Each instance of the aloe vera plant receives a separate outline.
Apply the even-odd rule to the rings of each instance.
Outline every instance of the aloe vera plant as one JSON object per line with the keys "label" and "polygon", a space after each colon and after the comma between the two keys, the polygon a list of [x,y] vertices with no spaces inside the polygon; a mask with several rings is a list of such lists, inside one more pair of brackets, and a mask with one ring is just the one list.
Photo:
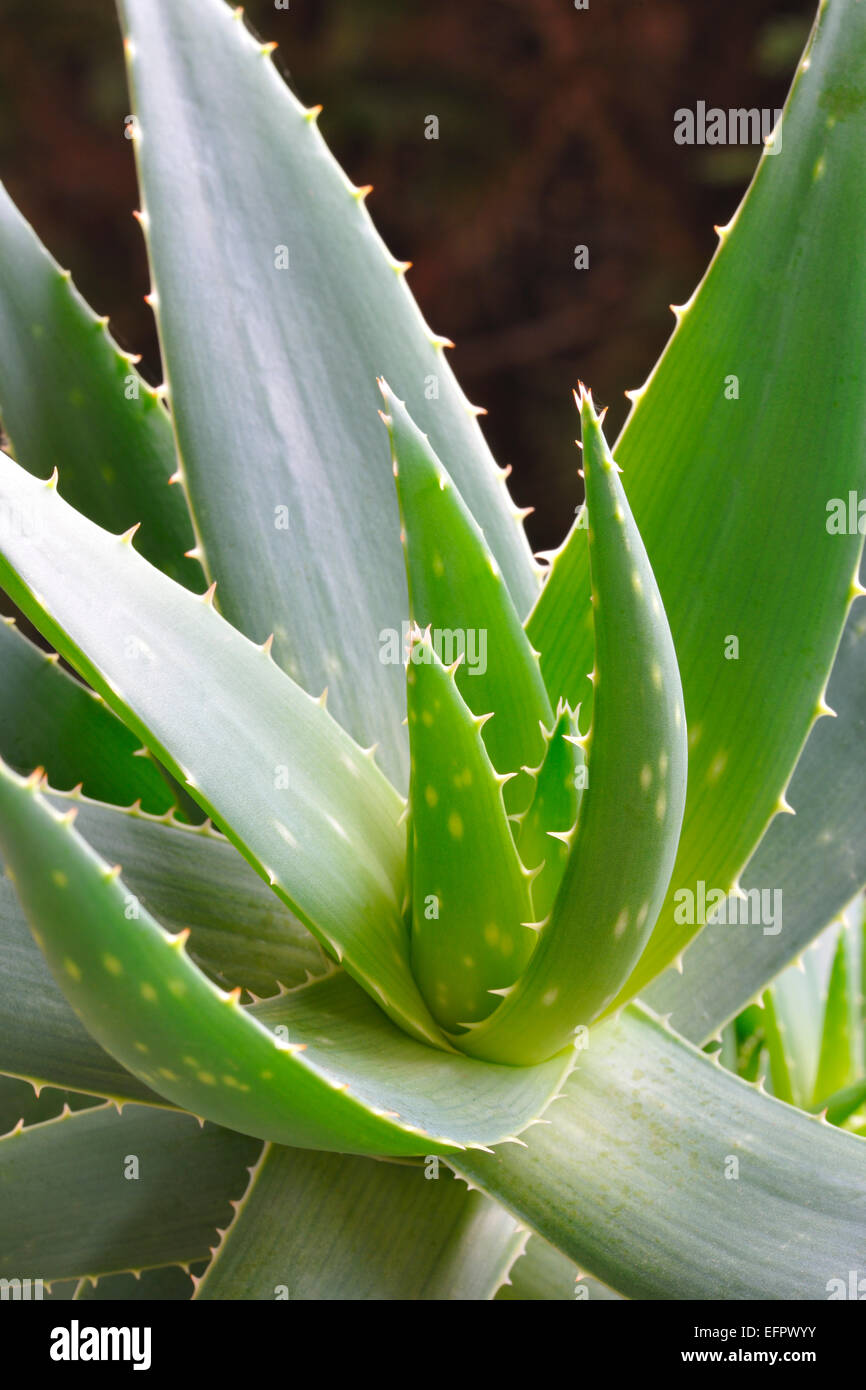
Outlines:
{"label": "aloe vera plant", "polygon": [[[865,1227],[862,919],[832,926],[866,883],[863,795],[866,643],[857,500],[866,483],[866,279],[854,253],[866,227],[866,18],[856,0],[824,2],[783,114],[781,149],[761,160],[753,184],[633,407],[612,452],[590,392],[576,393],[586,500],[561,548],[538,563],[470,406],[365,209],[366,192],[347,180],[262,45],[222,0],[122,0],[145,233],[166,384],[151,389],[3,193],[0,197],[0,413],[12,447],[0,459],[0,586],[54,651],[46,656],[10,621],[1,626],[0,997],[0,1277],[44,1279],[58,1297],[269,1298],[825,1298],[861,1264]],[[821,963],[799,998],[785,967],[818,938]],[[838,500],[854,497],[854,525],[827,524]]]}

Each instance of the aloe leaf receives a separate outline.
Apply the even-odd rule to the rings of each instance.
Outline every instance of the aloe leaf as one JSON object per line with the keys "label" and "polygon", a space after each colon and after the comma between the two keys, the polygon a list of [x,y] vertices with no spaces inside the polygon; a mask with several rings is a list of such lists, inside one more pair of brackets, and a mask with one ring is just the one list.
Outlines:
{"label": "aloe leaf", "polygon": [[554,1247],[537,1235],[531,1235],[526,1248],[509,1272],[508,1282],[496,1292],[497,1301],[618,1301],[622,1297],[590,1276],[583,1275],[575,1264]]}
{"label": "aloe leaf", "polygon": [[866,687],[866,605],[857,600],[850,611],[828,685],[827,702],[837,715],[815,723],[785,795],[797,814],[776,817],[740,879],[744,891],[769,888],[780,893],[782,911],[779,926],[739,925],[738,906],[732,899],[726,923],[707,923],[682,957],[682,973],[671,970],[654,980],[641,997],[656,1011],[670,1014],[675,1031],[701,1044],[726,1020],[734,1016],[791,961],[843,910],[866,881]]}
{"label": "aloe leaf", "polygon": [[[861,937],[859,920],[852,928],[844,927],[836,933],[836,947],[828,981],[820,1048],[815,1077],[812,1104],[819,1104],[854,1082],[864,1071],[863,1036],[860,1014],[862,999],[860,988],[861,959],[858,947]],[[862,901],[859,916],[862,920]]]}
{"label": "aloe leaf", "polygon": [[461,1157],[457,1169],[591,1274],[631,1299],[822,1300],[861,1263],[866,1231],[866,1149],[861,1140],[771,1098],[720,1067],[639,1006],[632,1006],[591,1031],[579,1065],[545,1118],[551,1121],[526,1133],[528,1148]]}
{"label": "aloe leaf", "polygon": [[382,1011],[343,972],[247,1009],[239,1006],[239,989],[227,993],[212,985],[185,952],[186,933],[171,937],[129,893],[116,868],[109,867],[35,789],[7,772],[0,775],[0,846],[33,931],[58,984],[95,1039],[135,1077],[175,1104],[240,1130],[293,1145],[362,1153],[426,1154],[511,1139],[542,1111],[571,1062],[568,1058],[527,1070],[492,1067],[421,1045],[388,1021]]}
{"label": "aloe leaf", "polygon": [[[182,490],[167,486],[177,466],[171,425],[158,393],[137,374],[133,359],[111,340],[107,319],[96,316],[75,289],[67,272],[58,267],[0,184],[0,414],[19,463],[37,477],[48,478],[56,468],[63,468],[69,502],[104,528],[121,531],[142,522],[141,550],[152,563],[188,587],[201,588],[201,566],[184,554],[196,543]],[[27,513],[10,513],[3,523],[28,528]]]}
{"label": "aloe leaf", "polygon": [[513,775],[504,792],[508,812],[524,810],[531,791],[530,777],[520,769],[536,766],[544,751],[542,725],[549,729],[554,719],[539,667],[501,573],[483,534],[448,472],[406,410],[383,381],[382,386],[401,521],[409,589],[410,617],[421,629],[430,627],[436,652],[446,666],[463,657],[456,674],[457,689],[474,715],[493,715],[484,727],[484,741],[496,771]]}
{"label": "aloe leaf", "polygon": [[525,625],[530,642],[539,653],[539,661],[551,703],[564,700],[573,707],[581,706],[586,725],[591,717],[593,691],[590,678],[594,647],[594,636],[588,549],[588,514],[585,504],[580,510],[573,528],[559,548],[545,556],[548,564],[541,591]]}
{"label": "aloe leaf", "polygon": [[[187,1301],[192,1297],[193,1286],[189,1264],[182,1266],[174,1264],[137,1272],[108,1275],[96,1280],[84,1279],[78,1281],[73,1295],[76,1302],[121,1301]],[[197,1261],[193,1266],[196,1275],[206,1266]],[[61,1286],[57,1285],[52,1293]]]}
{"label": "aloe leaf", "polygon": [[[633,410],[613,451],[628,480],[630,502],[659,586],[679,659],[690,735],[689,797],[671,889],[648,948],[619,999],[633,996],[677,956],[698,928],[675,920],[673,893],[702,881],[721,892],[731,890],[776,812],[806,737],[823,707],[821,698],[852,596],[863,537],[847,526],[847,534],[828,533],[828,503],[866,491],[866,343],[860,328],[866,314],[866,277],[859,262],[852,271],[851,247],[862,242],[866,220],[866,190],[858,172],[866,159],[866,14],[855,0],[824,5],[782,117],[780,150],[764,155],[745,201],[721,235],[718,250],[696,294],[677,312],[677,328],[646,385],[633,394]],[[583,537],[574,532],[575,555],[555,563],[546,586],[566,585],[578,612],[583,610],[587,569]],[[821,465],[816,467],[814,442],[820,438]],[[546,603],[559,609],[555,587]]]}
{"label": "aloe leaf", "polygon": [[[319,945],[291,915],[226,840],[212,832],[171,825],[136,814],[62,797],[51,797],[51,803],[60,814],[77,808],[77,828],[108,864],[123,863],[125,881],[135,898],[175,933],[191,927],[188,948],[192,958],[225,988],[240,985],[258,995],[273,994],[280,985],[292,987],[328,969]],[[0,878],[0,945],[5,967],[0,979],[0,1069],[29,1078],[40,1085],[51,1082],[118,1099],[167,1103],[125,1070],[92,1039],[56,987],[33,940],[10,881]]]}
{"label": "aloe leaf", "polygon": [[588,782],[558,896],[527,969],[494,1013],[459,1040],[461,1048],[471,1055],[512,1062],[538,1061],[567,1045],[575,1028],[588,1025],[608,1004],[639,955],[655,921],[673,866],[685,797],[686,763],[685,721],[675,653],[656,584],[589,395],[580,398],[592,573],[592,592],[596,642],[593,721],[587,744]]}
{"label": "aloe leaf", "polygon": [[0,1137],[21,1125],[28,1126],[56,1118],[67,1104],[73,1111],[100,1103],[94,1097],[70,1091],[46,1087],[37,1089],[27,1080],[0,1074]]}
{"label": "aloe leaf", "polygon": [[[275,657],[300,684],[316,694],[327,683],[337,717],[362,744],[380,740],[388,774],[405,780],[404,692],[400,667],[379,661],[381,631],[400,628],[406,609],[396,500],[378,420],[376,375],[387,376],[441,456],[452,460],[455,481],[484,531],[522,614],[533,602],[537,581],[525,537],[470,407],[444,359],[443,342],[428,328],[406,286],[403,267],[388,254],[364,207],[365,190],[354,187],[332,157],[316,127],[317,110],[306,110],[286,87],[261,44],[221,0],[208,0],[192,8],[164,0],[122,0],[132,101],[142,137],[136,143],[144,216],[168,386],[191,503],[228,619],[258,642],[275,631]],[[256,306],[254,328],[246,333],[251,303]]]}
{"label": "aloe leaf", "polygon": [[511,985],[525,965],[535,945],[529,874],[517,854],[503,799],[503,776],[496,773],[483,743],[482,720],[472,715],[460,695],[454,669],[445,670],[428,636],[414,643],[407,672],[412,768],[410,788],[410,834],[412,838],[412,970],[433,1015],[445,1029],[454,1031],[466,1022],[485,1017],[498,1001],[492,992]]}
{"label": "aloe leaf", "polygon": [[433,1158],[420,1167],[267,1146],[236,1212],[195,1292],[196,1300],[220,1299],[333,1301],[408,1300],[489,1300],[525,1237],[509,1214],[478,1192],[470,1192]]}
{"label": "aloe leaf", "polygon": [[0,1277],[40,1277],[48,1282],[188,1261],[205,1256],[216,1237],[216,1228],[227,1224],[232,1212],[228,1200],[244,1191],[247,1167],[255,1161],[260,1147],[247,1137],[208,1125],[201,1128],[195,1117],[131,1106],[119,1114],[112,1105],[62,1116],[0,1139],[0,1183],[4,1199],[3,1243],[0,1247]]}
{"label": "aloe leaf", "polygon": [[545,919],[551,910],[569,856],[568,835],[577,820],[579,803],[587,775],[583,748],[578,744],[579,730],[575,716],[566,708],[558,711],[552,733],[546,735],[544,757],[534,772],[534,783],[530,804],[520,818],[516,836],[516,844],[523,864],[536,874],[531,884],[534,921],[539,922]]}
{"label": "aloe leaf", "polygon": [[207,599],[190,595],[146,563],[126,538],[111,537],[67,506],[53,487],[35,480],[9,460],[0,456],[0,502],[25,505],[39,522],[37,537],[0,536],[0,580],[19,606],[194,796],[286,904],[407,1029],[428,1040],[445,1045],[408,970],[408,937],[401,917],[404,840],[397,824],[404,805],[385,777],[322,707],[218,614]]}
{"label": "aloe leaf", "polygon": [[209,827],[191,827],[75,798],[51,796],[51,804],[61,813],[77,808],[76,829],[107,863],[122,863],[125,883],[138,901],[170,931],[189,929],[188,954],[217,981],[262,996],[275,993],[280,985],[291,988],[333,968],[312,934],[293,916],[225,838]]}
{"label": "aloe leaf", "polygon": [[31,772],[37,765],[45,768],[54,786],[66,790],[82,783],[88,796],[124,806],[138,800],[150,813],[170,810],[175,799],[157,767],[147,756],[140,756],[140,742],[99,699],[59,667],[56,655],[43,652],[17,630],[12,619],[0,620],[0,755],[19,772]]}

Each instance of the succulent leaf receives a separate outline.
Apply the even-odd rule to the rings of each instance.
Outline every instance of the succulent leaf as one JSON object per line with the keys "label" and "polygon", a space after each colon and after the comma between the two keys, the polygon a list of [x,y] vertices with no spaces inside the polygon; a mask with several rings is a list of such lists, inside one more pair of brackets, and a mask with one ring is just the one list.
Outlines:
{"label": "succulent leaf", "polygon": [[170,936],[128,890],[117,867],[111,868],[40,794],[34,778],[26,782],[0,768],[0,848],[35,937],[59,986],[94,1038],[134,1076],[173,1103],[241,1131],[290,1145],[360,1153],[413,1155],[451,1151],[508,1139],[539,1115],[571,1063],[570,1057],[517,1073],[509,1067],[492,1067],[421,1045],[390,1023],[381,1010],[342,972],[248,1008],[239,1005],[239,988],[227,993],[212,984],[185,951],[187,932]]}
{"label": "succulent leaf", "polygon": [[539,583],[526,540],[475,417],[445,359],[442,342],[426,325],[406,285],[404,268],[387,252],[371,221],[362,196],[332,157],[316,125],[317,111],[301,106],[260,44],[222,0],[206,0],[192,7],[169,0],[125,0],[120,4],[132,95],[140,136],[135,142],[156,312],[172,409],[190,500],[227,617],[256,642],[275,632],[274,657],[309,692],[328,685],[334,713],[360,743],[380,742],[384,766],[403,788],[408,770],[402,668],[379,660],[381,631],[400,628],[407,606],[393,485],[377,416],[377,374],[387,377],[453,470],[455,481],[487,537],[522,616],[531,607]]}
{"label": "succulent leaf", "polygon": [[451,1165],[587,1271],[630,1299],[826,1300],[829,1280],[859,1266],[866,1235],[862,1141],[773,1099],[717,1065],[639,1006],[591,1029],[578,1064],[546,1118],[552,1121],[526,1132],[527,1149],[507,1149],[495,1155],[465,1155]]}
{"label": "succulent leaf", "polygon": [[684,713],[676,657],[655,581],[590,397],[584,392],[579,399],[589,522],[595,650],[593,723],[587,741],[588,782],[556,901],[525,973],[492,1016],[458,1041],[468,1054],[513,1062],[537,1061],[567,1045],[575,1028],[587,1026],[609,1004],[642,950],[663,900],[675,855],[685,796],[687,754]]}
{"label": "succulent leaf", "polygon": [[[132,1105],[119,1114],[113,1105],[106,1105],[62,1116],[0,1139],[0,1183],[4,1196],[4,1236],[0,1252],[0,1277],[21,1277],[22,1271],[35,1269],[46,1282],[104,1274],[206,1257],[217,1231],[231,1216],[230,1198],[243,1192],[247,1166],[254,1162],[260,1146],[252,1139],[208,1124],[201,1128],[195,1117]],[[130,1154],[137,1158],[137,1181],[124,1181]]]}
{"label": "succulent leaf", "polygon": [[[781,119],[781,149],[764,153],[744,202],[720,234],[717,252],[697,291],[676,313],[676,330],[643,388],[631,394],[632,410],[613,451],[629,482],[629,499],[668,614],[682,679],[690,734],[689,798],[670,890],[647,950],[616,1002],[632,997],[678,956],[699,926],[676,921],[674,893],[699,882],[729,892],[772,821],[816,714],[853,595],[863,537],[849,527],[841,534],[828,533],[828,503],[866,493],[866,267],[850,260],[866,220],[866,187],[850,175],[866,161],[866,126],[860,114],[866,90],[866,14],[855,0],[823,5]],[[545,607],[561,611],[560,584],[583,612],[588,570],[584,535],[574,530],[545,584]],[[531,627],[531,639],[544,652],[544,639]],[[581,671],[592,657],[584,643]]]}
{"label": "succulent leaf", "polygon": [[17,629],[12,619],[0,619],[0,755],[18,771],[28,773],[38,766],[45,768],[53,785],[65,791],[81,783],[87,795],[122,806],[139,800],[146,812],[166,812],[175,804],[175,797],[152,759],[140,756],[140,740],[117,719],[100,698],[69,676],[58,664],[56,655],[40,650]]}
{"label": "succulent leaf", "polygon": [[338,1155],[314,1154],[268,1146],[202,1280],[197,1283],[195,1299],[272,1299],[278,1286],[293,1300],[488,1300],[525,1237],[512,1218],[479,1192],[471,1192],[446,1169],[397,1165]]}
{"label": "succulent leaf", "polygon": [[[201,570],[195,560],[184,556],[196,543],[182,488],[167,486],[177,467],[171,423],[158,394],[137,373],[134,359],[112,342],[105,319],[97,317],[74,288],[69,275],[51,257],[0,184],[0,414],[18,462],[37,477],[47,478],[61,466],[69,502],[105,529],[121,532],[141,522],[140,550],[154,564],[187,587],[200,587]],[[45,390],[34,390],[35,381],[47,384]]]}
{"label": "succulent leaf", "polygon": [[530,871],[537,871],[531,885],[534,920],[541,923],[552,908],[569,855],[569,833],[577,822],[579,805],[587,777],[584,749],[580,744],[577,719],[567,707],[559,711],[552,732],[547,736],[543,760],[534,773],[534,784],[531,802],[519,821],[516,843],[522,861]]}
{"label": "succulent leaf", "polygon": [[351,973],[368,984],[384,1008],[418,1036],[445,1045],[408,971],[408,936],[401,918],[403,847],[398,821],[404,804],[369,755],[360,750],[320,703],[305,694],[259,649],[233,629],[206,600],[188,593],[147,564],[123,538],[109,536],[66,505],[55,489],[33,479],[10,460],[0,456],[0,503],[25,506],[38,522],[38,535],[29,539],[10,533],[0,537],[0,575],[6,588],[41,631],[180,780],[290,908]]}
{"label": "succulent leaf", "polygon": [[437,654],[447,667],[463,655],[456,673],[457,688],[468,706],[477,717],[496,712],[485,724],[483,738],[493,765],[500,774],[512,774],[503,794],[509,813],[524,810],[531,791],[530,777],[522,769],[537,765],[545,745],[540,726],[550,728],[554,719],[539,666],[501,573],[483,534],[448,472],[405,408],[382,383],[405,550],[411,619],[422,629],[430,628]]}
{"label": "succulent leaf", "polygon": [[483,742],[480,718],[471,715],[456,684],[458,668],[444,668],[428,635],[418,636],[407,667],[409,728],[412,757],[409,831],[412,842],[412,969],[433,1016],[448,1031],[488,1015],[499,1001],[493,992],[512,985],[531,955],[536,938],[532,923],[530,875],[520,860],[504,805],[502,778],[494,770]]}
{"label": "succulent leaf", "polygon": [[671,970],[654,980],[641,997],[659,1013],[669,1014],[677,1031],[697,1043],[705,1043],[727,1019],[732,1018],[813,941],[845,908],[866,881],[866,707],[866,607],[861,599],[852,604],[827,688],[826,705],[836,716],[816,719],[785,795],[797,814],[776,816],[740,879],[741,889],[778,892],[782,910],[777,923],[742,923],[726,911],[726,922],[706,924],[684,953],[681,973]]}

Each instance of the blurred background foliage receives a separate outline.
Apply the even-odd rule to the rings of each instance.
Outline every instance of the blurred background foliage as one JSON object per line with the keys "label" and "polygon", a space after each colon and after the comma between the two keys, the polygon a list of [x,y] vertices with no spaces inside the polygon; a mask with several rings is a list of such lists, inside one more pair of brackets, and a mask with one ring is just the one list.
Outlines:
{"label": "blurred background foliage", "polygon": [[[527,527],[536,549],[558,544],[580,498],[571,389],[579,376],[589,383],[617,429],[627,411],[623,391],[641,385],[674,325],[667,306],[687,299],[716,247],[713,225],[730,219],[758,159],[756,147],[679,147],[673,142],[674,110],[700,101],[723,107],[781,107],[814,12],[812,0],[729,0],[723,7],[700,0],[590,0],[589,10],[576,11],[572,0],[319,0],[249,0],[246,16],[264,40],[278,40],[278,64],[303,101],[323,104],[322,131],[353,180],[375,185],[369,208],[392,252],[415,263],[408,280],[431,326],[457,343],[450,359],[471,400],[489,409],[484,426],[499,462],[513,464],[512,490],[519,505],[536,505]],[[0,174],[28,218],[126,348],[142,353],[145,376],[159,381],[159,352],[144,295],[149,287],[142,237],[130,214],[137,205],[132,149],[123,132],[129,106],[113,0],[0,0]],[[574,269],[574,247],[589,247],[589,269]],[[439,139],[424,139],[426,116],[439,117]]]}

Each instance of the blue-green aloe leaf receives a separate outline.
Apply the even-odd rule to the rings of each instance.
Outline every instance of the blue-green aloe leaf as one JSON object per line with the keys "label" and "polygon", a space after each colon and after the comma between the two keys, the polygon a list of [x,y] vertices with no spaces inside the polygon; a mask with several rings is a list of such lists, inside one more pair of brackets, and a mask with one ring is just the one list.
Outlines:
{"label": "blue-green aloe leaf", "polygon": [[827,705],[836,715],[820,719],[813,727],[785,796],[796,813],[775,818],[740,879],[745,893],[757,889],[775,894],[781,910],[764,923],[739,922],[739,905],[732,898],[724,922],[708,923],[683,953],[681,974],[671,969],[653,981],[642,997],[658,1012],[669,1015],[677,1032],[702,1044],[725,1022],[740,1011],[836,917],[866,882],[866,654],[866,605],[861,598],[851,608],[827,689]]}
{"label": "blue-green aloe leaf", "polygon": [[313,1154],[267,1145],[229,1227],[224,1233],[202,1280],[196,1280],[196,1299],[321,1300],[476,1301],[490,1299],[526,1236],[510,1215],[479,1192],[471,1192],[431,1155],[423,1165],[399,1165],[331,1154]]}
{"label": "blue-green aloe leaf", "polygon": [[389,774],[407,780],[402,668],[379,660],[382,631],[400,631],[407,608],[397,509],[384,439],[377,419],[377,374],[388,379],[448,466],[500,565],[522,617],[533,603],[538,581],[526,540],[475,417],[444,359],[443,341],[427,327],[406,285],[403,266],[387,252],[366,211],[364,195],[338,167],[316,126],[317,109],[306,110],[286,86],[264,48],[222,0],[180,6],[172,0],[122,0],[143,212],[168,389],[190,501],[227,617],[255,641],[275,632],[274,658],[315,695],[328,684],[336,715],[360,743],[380,742]]}
{"label": "blue-green aloe leaf", "polygon": [[685,797],[687,754],[682,693],[671,635],[654,578],[590,397],[584,392],[580,400],[591,559],[592,603],[596,639],[593,720],[586,747],[588,779],[559,892],[527,969],[493,1014],[460,1039],[460,1047],[471,1055],[513,1062],[537,1061],[567,1045],[574,1029],[588,1025],[609,1004],[641,953],[665,895],[677,847]]}
{"label": "blue-green aloe leaf", "polygon": [[0,581],[38,628],[178,779],[328,951],[374,992],[378,1001],[416,1035],[446,1046],[422,999],[408,968],[408,937],[402,917],[404,846],[399,820],[405,805],[367,751],[361,751],[321,704],[300,689],[269,657],[267,644],[257,649],[214,610],[211,595],[193,596],[136,554],[130,536],[112,537],[67,506],[53,484],[40,482],[0,455],[0,504],[25,507],[36,523],[33,536],[0,535]]}
{"label": "blue-green aloe leaf", "polygon": [[203,1258],[232,1214],[230,1199],[241,1196],[260,1147],[253,1139],[208,1124],[202,1128],[194,1117],[132,1105],[119,1114],[113,1105],[68,1114],[0,1138],[0,1185],[4,1200],[3,1242],[0,1246],[0,1277],[19,1278],[28,1271],[48,1282],[144,1268]]}
{"label": "blue-green aloe leaf", "polygon": [[62,815],[40,795],[34,777],[25,782],[0,767],[0,847],[33,934],[64,994],[95,1039],[134,1077],[176,1105],[255,1136],[297,1146],[370,1154],[423,1155],[510,1140],[541,1113],[566,1072],[570,1059],[557,1059],[539,1068],[519,1069],[491,1066],[420,1044],[394,1025],[344,972],[244,1009],[239,988],[227,992],[215,986],[186,954],[187,931],[171,936],[130,893],[115,867],[97,855],[73,827],[74,807]]}
{"label": "blue-green aloe leaf", "polygon": [[719,1066],[638,1006],[629,1006],[616,1021],[609,1019],[591,1029],[577,1068],[545,1117],[550,1123],[532,1128],[526,1135],[527,1148],[460,1157],[457,1169],[585,1270],[630,1299],[819,1300],[848,1285],[848,1271],[861,1268],[866,1228],[866,1144],[765,1094]]}
{"label": "blue-green aloe leaf", "polygon": [[[772,151],[765,152],[743,204],[719,236],[719,247],[699,289],[676,313],[676,330],[646,384],[632,395],[633,409],[613,452],[628,478],[629,499],[669,617],[682,678],[690,739],[689,796],[671,889],[648,947],[620,999],[633,996],[679,955],[701,924],[676,921],[674,892],[705,885],[730,892],[777,812],[804,742],[823,709],[823,693],[855,588],[863,536],[848,524],[827,529],[840,504],[866,491],[866,267],[851,252],[866,236],[866,187],[859,173],[866,158],[866,12],[859,0],[824,3],[792,88]],[[591,666],[592,646],[584,623],[589,569],[584,535],[576,529],[553,567],[529,633],[545,664],[545,648],[575,610],[583,639],[572,666],[579,681]],[[585,699],[582,689],[559,688],[558,679],[551,698]]]}

